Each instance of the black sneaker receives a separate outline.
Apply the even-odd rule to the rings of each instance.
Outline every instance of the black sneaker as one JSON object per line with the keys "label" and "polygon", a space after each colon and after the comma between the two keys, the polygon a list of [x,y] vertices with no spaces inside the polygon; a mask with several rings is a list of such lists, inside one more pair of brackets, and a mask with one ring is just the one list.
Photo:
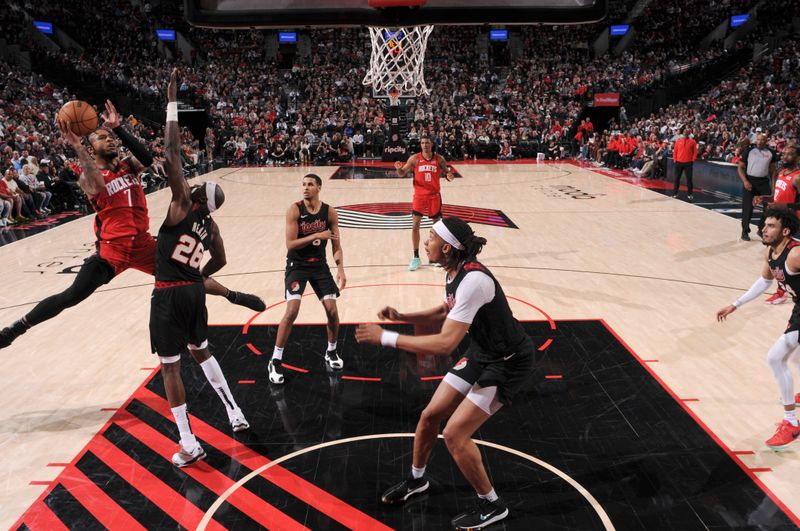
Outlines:
{"label": "black sneaker", "polygon": [[384,504],[396,504],[405,502],[410,497],[416,494],[421,493],[429,488],[429,481],[424,477],[416,479],[411,477],[393,486],[383,493],[381,500]]}
{"label": "black sneaker", "polygon": [[15,339],[26,332],[29,327],[22,320],[18,320],[11,325],[0,330],[0,349],[8,347]]}
{"label": "black sneaker", "polygon": [[748,232],[742,232],[741,236],[741,240],[744,241],[751,241],[751,239]]}
{"label": "black sneaker", "polygon": [[233,291],[230,290],[226,298],[229,302],[246,307],[254,311],[260,312],[266,310],[266,305],[262,299],[253,294]]}
{"label": "black sneaker", "polygon": [[506,518],[509,513],[508,509],[499,497],[494,503],[484,499],[480,499],[478,503],[470,510],[455,517],[451,522],[454,528],[458,530],[470,530],[481,529]]}

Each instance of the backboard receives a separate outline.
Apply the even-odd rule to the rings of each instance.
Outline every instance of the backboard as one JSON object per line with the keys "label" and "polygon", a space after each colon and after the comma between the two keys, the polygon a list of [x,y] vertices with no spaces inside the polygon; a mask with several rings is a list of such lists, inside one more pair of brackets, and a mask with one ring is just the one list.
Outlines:
{"label": "backboard", "polygon": [[367,0],[184,0],[186,17],[189,23],[198,26],[224,28],[332,27],[361,26],[384,27],[411,26],[428,24],[443,25],[534,24],[568,24],[594,22],[602,19],[606,15],[607,0],[427,0],[417,7],[399,7],[379,8],[371,7]]}

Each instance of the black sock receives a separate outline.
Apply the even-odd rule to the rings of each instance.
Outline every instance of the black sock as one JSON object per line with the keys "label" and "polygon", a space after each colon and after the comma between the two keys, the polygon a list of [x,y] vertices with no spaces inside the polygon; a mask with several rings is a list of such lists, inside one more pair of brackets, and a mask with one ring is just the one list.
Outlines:
{"label": "black sock", "polygon": [[416,249],[414,251],[414,256],[415,258],[419,258],[419,251],[420,250]]}

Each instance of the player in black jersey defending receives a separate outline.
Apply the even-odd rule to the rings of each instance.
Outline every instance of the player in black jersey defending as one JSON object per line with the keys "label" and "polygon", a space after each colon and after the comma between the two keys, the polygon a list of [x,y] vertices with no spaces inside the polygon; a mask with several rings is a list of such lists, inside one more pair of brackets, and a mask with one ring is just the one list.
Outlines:
{"label": "player in black jersey defending", "polygon": [[[324,359],[331,369],[337,370],[343,368],[343,361],[336,352],[339,321],[336,300],[346,283],[337,214],[335,210],[319,199],[322,181],[316,174],[307,174],[302,181],[303,200],[290,205],[286,214],[286,229],[287,261],[285,276],[286,311],[279,325],[274,350],[268,365],[268,378],[274,384],[284,384],[284,373],[281,364],[285,345],[298,314],[305,285],[309,282],[326,311],[328,344]],[[328,266],[326,256],[327,240],[331,241],[334,259],[337,266],[337,275],[335,283]]]}
{"label": "player in black jersey defending", "polygon": [[444,303],[428,310],[405,314],[387,306],[379,312],[378,318],[441,327],[439,334],[415,337],[384,330],[375,324],[359,325],[355,335],[359,342],[387,346],[418,353],[443,356],[450,355],[469,331],[471,343],[464,357],[457,361],[438,387],[416,426],[411,476],[384,492],[382,501],[389,504],[402,503],[410,497],[428,489],[429,483],[424,474],[427,462],[437,438],[441,423],[449,418],[442,434],[448,449],[462,473],[478,494],[479,500],[474,508],[455,517],[452,522],[456,529],[479,529],[506,518],[508,510],[491,485],[483,465],[479,449],[470,437],[504,405],[508,405],[532,374],[536,349],[533,342],[513,315],[500,285],[487,268],[475,259],[487,241],[475,235],[467,222],[450,216],[435,223],[424,246],[429,259],[442,265],[447,273]]}
{"label": "player in black jersey defending", "polygon": [[[205,458],[206,454],[191,430],[186,407],[185,392],[180,373],[180,357],[187,345],[194,359],[199,363],[211,385],[221,398],[234,431],[246,430],[250,426],[235,401],[219,365],[208,349],[207,332],[208,320],[203,279],[219,270],[225,263],[225,251],[218,227],[210,216],[225,200],[222,191],[213,181],[190,188],[183,175],[180,147],[180,133],[177,118],[177,71],[173,69],[168,86],[168,102],[165,136],[166,171],[172,195],[166,218],[158,232],[155,267],[155,287],[151,298],[150,331],[152,350],[159,355],[166,394],[180,433],[180,450],[172,456],[172,462],[180,468]],[[211,252],[211,259],[200,269],[205,248]]]}
{"label": "player in black jersey defending", "polygon": [[778,207],[770,207],[764,214],[765,224],[763,230],[762,243],[768,247],[761,275],[747,292],[730,305],[723,308],[717,312],[717,321],[723,321],[741,305],[757,298],[769,288],[774,278],[778,282],[778,286],[790,296],[795,303],[787,328],[768,353],[768,362],[776,378],[784,410],[784,417],[773,437],[766,441],[766,445],[777,452],[783,450],[800,436],[800,428],[795,410],[795,404],[800,401],[800,393],[795,395],[792,375],[788,363],[790,357],[800,345],[798,338],[800,331],[800,306],[797,295],[800,291],[800,242],[792,237],[798,230],[798,219],[792,211]]}

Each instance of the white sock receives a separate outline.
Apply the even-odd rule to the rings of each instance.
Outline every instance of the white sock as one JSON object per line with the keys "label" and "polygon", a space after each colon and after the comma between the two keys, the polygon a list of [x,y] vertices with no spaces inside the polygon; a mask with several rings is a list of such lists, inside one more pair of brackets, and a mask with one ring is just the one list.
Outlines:
{"label": "white sock", "polygon": [[192,433],[188,417],[186,404],[185,403],[177,407],[171,408],[174,417],[179,430],[181,446],[187,451],[191,451],[195,449],[198,444],[198,442],[194,434]]}
{"label": "white sock", "polygon": [[426,469],[426,465],[420,468],[415,467],[412,463],[411,471],[413,479],[417,479],[422,478],[424,474]]}
{"label": "white sock", "polygon": [[797,411],[793,410],[788,411],[784,410],[784,419],[791,423],[794,426],[798,426],[798,421],[796,417],[796,412]]}
{"label": "white sock", "polygon": [[484,499],[490,502],[492,502],[496,501],[499,497],[496,493],[494,489],[492,488],[488,493],[484,494],[478,494],[478,498]]}
{"label": "white sock", "polygon": [[335,342],[328,342],[328,345],[327,350],[330,351],[335,351],[337,347],[337,341],[333,341]]}
{"label": "white sock", "polygon": [[283,354],[284,348],[282,347],[275,346],[273,352],[271,360],[281,360]]}
{"label": "white sock", "polygon": [[239,409],[233,397],[223,373],[219,364],[215,357],[212,356],[200,364],[206,377],[213,389],[217,392],[226,408],[229,413],[237,411]]}

